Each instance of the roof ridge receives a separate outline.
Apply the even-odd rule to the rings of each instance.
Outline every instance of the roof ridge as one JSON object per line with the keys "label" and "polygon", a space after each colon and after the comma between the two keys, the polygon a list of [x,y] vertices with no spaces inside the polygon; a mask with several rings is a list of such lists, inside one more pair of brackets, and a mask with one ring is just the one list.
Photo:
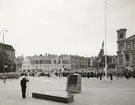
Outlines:
{"label": "roof ridge", "polygon": [[135,34],[131,36],[130,36],[127,38],[125,39],[129,39],[135,36]]}

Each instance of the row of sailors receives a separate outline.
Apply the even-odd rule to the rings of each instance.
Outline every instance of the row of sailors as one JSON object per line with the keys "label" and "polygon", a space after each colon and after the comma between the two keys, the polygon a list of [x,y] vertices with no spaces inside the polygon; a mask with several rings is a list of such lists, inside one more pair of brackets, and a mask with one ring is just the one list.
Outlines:
{"label": "row of sailors", "polygon": [[18,79],[20,76],[18,73],[0,73],[0,79],[10,79],[14,78]]}

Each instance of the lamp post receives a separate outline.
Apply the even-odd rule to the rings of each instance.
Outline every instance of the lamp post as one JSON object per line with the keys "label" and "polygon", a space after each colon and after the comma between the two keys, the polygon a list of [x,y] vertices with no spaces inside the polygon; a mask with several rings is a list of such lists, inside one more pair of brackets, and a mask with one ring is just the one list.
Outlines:
{"label": "lamp post", "polygon": [[[0,31],[0,35],[1,33],[3,36],[3,74],[5,71],[5,65],[4,54],[4,32],[7,32],[7,29],[4,29]],[[5,83],[5,78],[4,81]]]}

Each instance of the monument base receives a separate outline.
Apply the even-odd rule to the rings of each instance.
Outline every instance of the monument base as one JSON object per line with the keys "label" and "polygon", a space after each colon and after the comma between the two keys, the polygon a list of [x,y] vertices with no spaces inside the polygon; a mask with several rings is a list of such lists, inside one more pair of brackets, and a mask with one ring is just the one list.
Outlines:
{"label": "monument base", "polygon": [[68,87],[66,90],[66,92],[77,94],[81,92],[81,87]]}
{"label": "monument base", "polygon": [[71,93],[64,92],[60,91],[61,92],[57,91],[59,92],[54,92],[50,91],[45,93],[41,92],[38,92],[34,93],[33,91],[32,96],[34,98],[49,100],[58,102],[67,103],[73,102],[74,98],[74,95]]}

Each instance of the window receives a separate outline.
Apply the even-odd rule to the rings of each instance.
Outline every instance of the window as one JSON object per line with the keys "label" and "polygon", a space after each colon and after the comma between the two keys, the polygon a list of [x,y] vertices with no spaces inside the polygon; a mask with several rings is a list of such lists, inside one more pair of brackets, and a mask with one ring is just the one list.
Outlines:
{"label": "window", "polygon": [[62,61],[62,64],[68,64],[68,61]]}
{"label": "window", "polygon": [[38,61],[36,61],[36,64],[38,64]]}
{"label": "window", "polygon": [[59,64],[62,62],[59,60],[58,63]]}
{"label": "window", "polygon": [[127,53],[125,56],[127,62],[129,62],[129,55]]}
{"label": "window", "polygon": [[123,37],[123,34],[120,34],[120,39],[124,38]]}
{"label": "window", "polygon": [[113,59],[113,63],[115,63],[115,59]]}
{"label": "window", "polygon": [[56,60],[54,60],[54,64],[56,64]]}
{"label": "window", "polygon": [[119,43],[119,50],[122,50],[124,47],[124,43]]}
{"label": "window", "polygon": [[131,47],[131,42],[127,42],[127,49],[130,49]]}
{"label": "window", "polygon": [[40,65],[42,62],[42,60],[40,60]]}
{"label": "window", "polygon": [[130,49],[130,45],[128,43],[127,48]]}
{"label": "window", "polygon": [[135,49],[135,40],[133,43],[133,49]]}
{"label": "window", "polygon": [[51,60],[44,60],[44,63],[47,64],[51,64]]}
{"label": "window", "polygon": [[[133,54],[133,63],[135,63],[135,54]],[[135,68],[135,65],[133,65],[134,66]]]}

